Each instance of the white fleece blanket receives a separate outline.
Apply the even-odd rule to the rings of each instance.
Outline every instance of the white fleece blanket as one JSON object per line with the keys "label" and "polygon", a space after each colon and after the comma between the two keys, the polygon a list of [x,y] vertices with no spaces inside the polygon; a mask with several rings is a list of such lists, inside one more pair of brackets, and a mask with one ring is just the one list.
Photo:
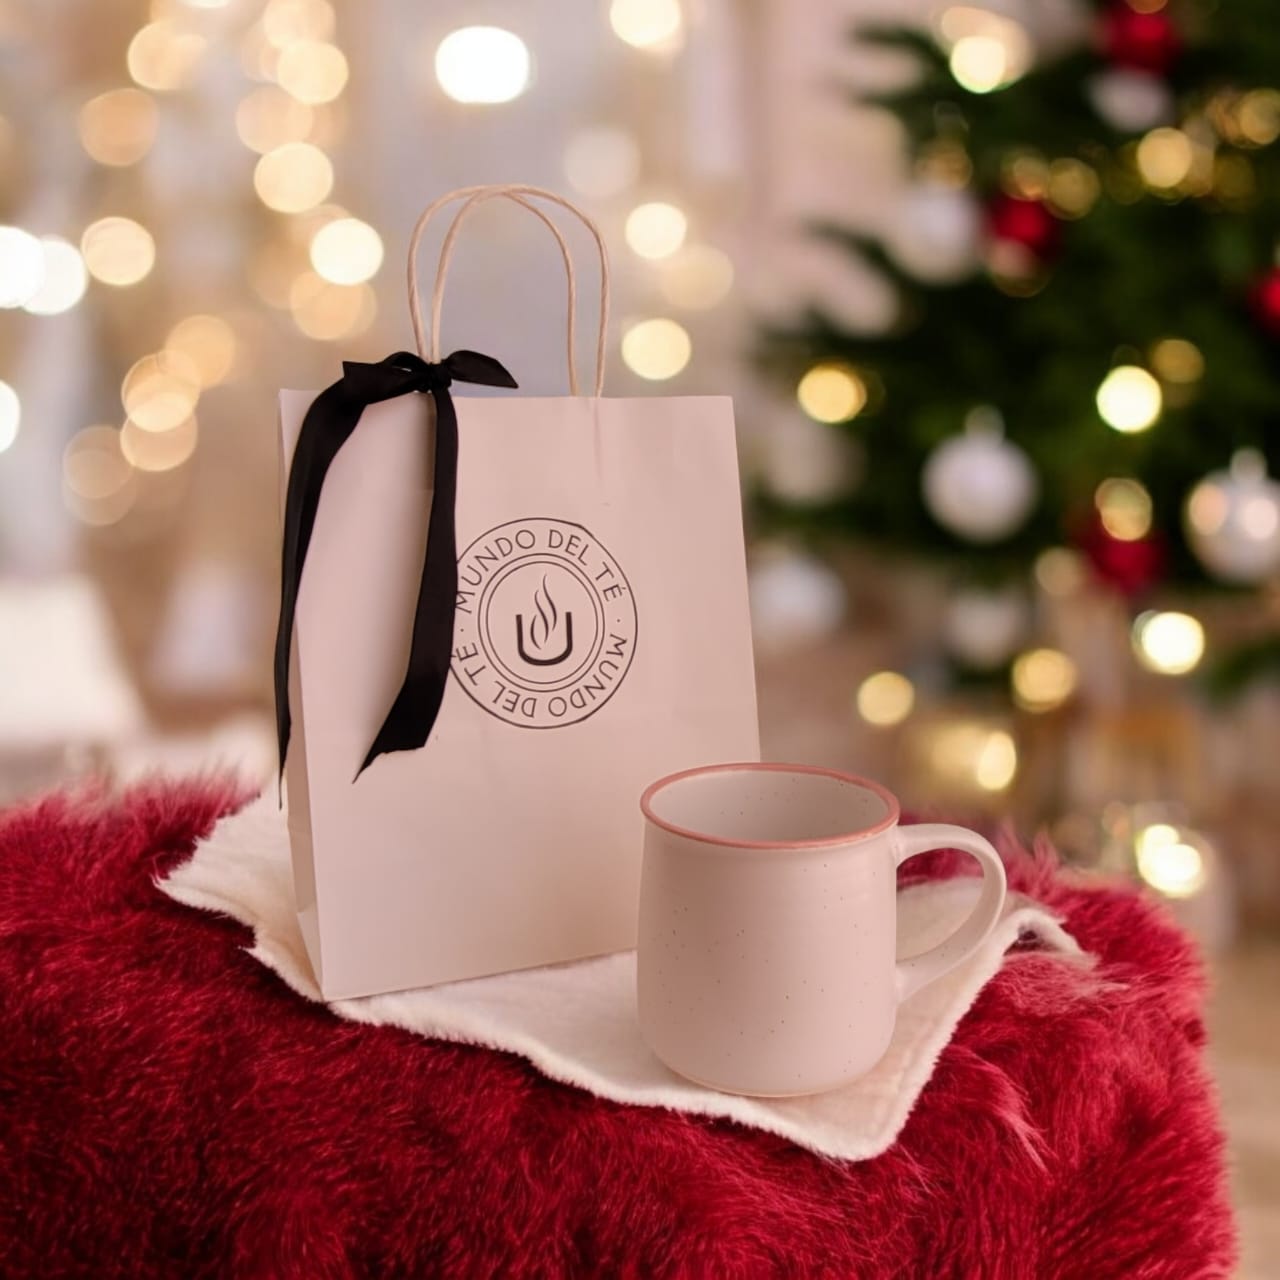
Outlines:
{"label": "white fleece blanket", "polygon": [[[642,1043],[635,1016],[635,952],[391,994],[330,1002],[334,1015],[359,1022],[396,1025],[424,1036],[486,1046],[521,1055],[549,1077],[622,1103],[667,1108],[731,1120],[780,1135],[825,1156],[852,1160],[871,1159],[893,1145],[959,1021],[1021,934],[1033,934],[1044,948],[1076,963],[1088,962],[1073,938],[1039,904],[1011,894],[1002,919],[981,950],[949,975],[914,995],[901,1006],[890,1048],[874,1070],[848,1086],[823,1094],[787,1099],[757,1099],[724,1094],[687,1082],[660,1063]],[[222,821],[187,861],[160,880],[160,889],[180,903],[228,914],[254,930],[253,955],[305,999],[321,1002],[295,915],[286,823],[270,797]],[[962,879],[910,887],[899,894],[899,951],[906,956],[940,941],[973,906],[977,881]]]}

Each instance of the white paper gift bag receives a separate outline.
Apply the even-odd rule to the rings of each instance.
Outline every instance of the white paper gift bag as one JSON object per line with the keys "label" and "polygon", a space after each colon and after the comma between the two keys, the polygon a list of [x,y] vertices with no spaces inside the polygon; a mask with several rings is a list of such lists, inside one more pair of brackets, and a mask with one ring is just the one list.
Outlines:
{"label": "white paper gift bag", "polygon": [[[299,917],[317,978],[328,999],[393,990],[612,952],[634,946],[642,828],[637,799],[645,784],[665,773],[708,762],[759,759],[739,486],[731,401],[724,397],[602,397],[608,256],[595,224],[556,195],[525,186],[467,188],[435,202],[420,219],[410,250],[410,294],[418,356],[402,352],[377,365],[344,365],[344,378],[322,393],[282,391],[280,423],[286,485],[283,601],[276,656],[277,708]],[[492,196],[506,196],[536,213],[554,231],[570,275],[570,397],[452,396],[449,382],[511,382],[498,361],[469,351],[439,357],[439,307],[450,249],[467,211]],[[574,272],[565,239],[533,198],[545,197],[583,217],[601,250],[601,314],[595,395],[579,396],[572,368]],[[418,242],[434,210],[457,196],[467,198],[442,247],[427,347],[413,275]]]}

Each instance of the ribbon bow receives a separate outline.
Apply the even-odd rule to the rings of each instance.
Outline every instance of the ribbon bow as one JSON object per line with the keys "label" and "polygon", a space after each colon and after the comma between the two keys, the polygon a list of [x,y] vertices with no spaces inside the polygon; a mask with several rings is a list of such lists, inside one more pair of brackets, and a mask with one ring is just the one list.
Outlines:
{"label": "ribbon bow", "polygon": [[301,577],[326,474],[335,456],[356,428],[367,405],[413,393],[430,393],[435,401],[436,431],[433,486],[426,553],[415,613],[409,659],[403,683],[355,777],[383,753],[420,748],[428,739],[441,705],[450,668],[457,589],[455,518],[458,447],[457,419],[449,388],[453,381],[514,388],[518,384],[499,361],[474,351],[458,350],[438,363],[430,363],[410,352],[398,352],[377,363],[343,362],[343,377],[318,395],[306,414],[296,444],[288,480],[283,537],[281,606],[275,646],[274,673],[279,766],[282,772],[291,731],[288,680],[294,618]]}

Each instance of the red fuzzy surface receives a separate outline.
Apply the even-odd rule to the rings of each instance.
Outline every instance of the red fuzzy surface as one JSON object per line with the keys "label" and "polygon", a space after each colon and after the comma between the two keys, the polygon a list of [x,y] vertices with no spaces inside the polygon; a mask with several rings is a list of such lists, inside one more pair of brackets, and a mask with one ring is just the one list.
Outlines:
{"label": "red fuzzy surface", "polygon": [[[1236,1251],[1213,1095],[1202,1061],[1202,976],[1192,949],[1159,910],[1130,891],[1076,885],[1047,858],[1007,849],[1011,884],[1052,906],[1101,965],[1090,975],[1025,949],[986,988],[947,1049],[896,1147],[861,1165],[825,1161],[782,1140],[722,1122],[618,1105],[545,1079],[516,1057],[343,1021],[295,996],[243,950],[248,932],[230,921],[177,906],[153,885],[237,798],[211,784],[135,790],[122,798],[61,794],[0,815],[0,1274],[4,1277],[301,1277],[813,1276],[1172,1280],[1228,1275]],[[930,860],[922,875],[949,870],[945,855]]]}

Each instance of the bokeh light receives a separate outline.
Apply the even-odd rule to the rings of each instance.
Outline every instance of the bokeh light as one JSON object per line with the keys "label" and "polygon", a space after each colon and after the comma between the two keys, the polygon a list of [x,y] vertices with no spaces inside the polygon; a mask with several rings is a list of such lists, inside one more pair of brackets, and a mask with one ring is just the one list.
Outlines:
{"label": "bokeh light", "polygon": [[88,155],[101,164],[112,166],[127,166],[138,162],[150,151],[157,134],[158,114],[154,97],[138,88],[127,87],[106,92],[91,99],[82,106],[78,115],[78,130],[81,144]]}
{"label": "bokeh light", "polygon": [[46,236],[39,239],[44,261],[43,280],[39,288],[23,305],[30,314],[45,316],[59,314],[72,309],[82,298],[88,285],[88,274],[82,255],[75,245],[60,237]]}
{"label": "bokeh light", "polygon": [[1194,146],[1188,135],[1173,127],[1160,127],[1146,134],[1137,145],[1136,162],[1142,178],[1149,186],[1159,189],[1173,189],[1189,177],[1195,158]]}
{"label": "bokeh light", "polygon": [[1017,772],[1018,760],[1016,746],[1010,734],[1005,729],[994,729],[976,722],[961,722],[941,725],[934,733],[930,749],[930,762],[941,777],[952,783],[962,783],[989,792],[1002,792],[1011,784]]}
{"label": "bokeh light", "polygon": [[1205,639],[1203,628],[1199,621],[1190,615],[1175,611],[1145,612],[1135,620],[1132,633],[1135,653],[1143,666],[1154,672],[1167,675],[1180,675],[1188,673],[1198,665],[1204,653]]}
{"label": "bokeh light", "polygon": [[130,369],[123,380],[121,388],[121,400],[125,413],[140,429],[155,432],[164,432],[177,427],[193,414],[200,392],[198,371],[188,359],[167,351],[141,357]]}
{"label": "bokeh light", "polygon": [[310,261],[316,273],[331,284],[354,285],[368,280],[378,271],[383,259],[383,244],[376,230],[368,224],[354,217],[342,217],[327,223],[316,232],[310,243]]}
{"label": "bokeh light", "polygon": [[1153,504],[1149,493],[1140,482],[1127,478],[1113,478],[1101,482],[1095,493],[1095,503],[1102,525],[1111,536],[1122,541],[1138,541],[1150,532],[1153,515]]}
{"label": "bokeh light", "polygon": [[1006,789],[1012,782],[1016,774],[1018,758],[1015,744],[1010,734],[1003,730],[994,730],[988,734],[980,746],[974,758],[974,780],[983,791],[996,792]]}
{"label": "bokeh light", "polygon": [[263,36],[274,47],[282,49],[297,41],[322,41],[330,39],[335,32],[336,16],[333,7],[325,0],[270,0],[263,12],[261,20]]}
{"label": "bokeh light", "polygon": [[914,706],[915,690],[911,680],[898,672],[886,670],[873,673],[860,684],[856,696],[856,706],[861,717],[870,724],[880,727],[887,727],[899,724],[909,716]]}
{"label": "bokeh light", "polygon": [[734,266],[728,255],[713,247],[705,245],[687,245],[661,265],[659,277],[659,286],[666,300],[673,305],[691,310],[704,310],[717,306],[729,293],[734,283]]}
{"label": "bokeh light", "polygon": [[977,94],[990,93],[1018,80],[1030,68],[1033,58],[1033,47],[1026,31],[1019,23],[989,9],[975,6],[957,5],[944,9],[937,21],[938,38],[949,51],[949,65],[953,77],[964,89]]}
{"label": "bokeh light", "polygon": [[624,232],[628,246],[639,256],[653,260],[669,257],[682,247],[687,233],[687,217],[677,206],[664,202],[648,202],[638,206],[627,216]]}
{"label": "bokeh light", "polygon": [[12,446],[17,438],[21,420],[21,403],[18,394],[8,383],[0,381],[0,453],[4,452]]}
{"label": "bokeh light", "polygon": [[314,125],[314,111],[276,85],[262,85],[251,90],[236,107],[235,120],[237,134],[246,147],[260,154],[264,154],[287,143],[306,141]]}
{"label": "bokeh light", "polygon": [[145,227],[128,217],[110,216],[95,221],[83,233],[80,246],[85,265],[93,277],[108,285],[126,287],[136,284],[147,276],[154,265],[156,252],[154,240]]}
{"label": "bokeh light", "polygon": [[1167,897],[1181,899],[1193,896],[1205,886],[1208,876],[1204,857],[1199,849],[1186,841],[1177,827],[1166,823],[1153,823],[1140,830],[1135,839],[1135,859],[1138,873],[1145,882]]}
{"label": "bokeh light", "polygon": [[1123,365],[1112,369],[1100,385],[1096,397],[1097,408],[1104,421],[1118,432],[1129,434],[1143,431],[1151,427],[1159,417],[1164,402],[1159,382],[1146,370],[1134,365]]}
{"label": "bokeh light", "polygon": [[280,86],[298,101],[308,105],[317,105],[331,102],[339,96],[346,85],[349,74],[347,61],[341,50],[335,45],[320,40],[297,40],[283,49],[276,65],[276,77]]}
{"label": "bokeh light", "polygon": [[679,48],[683,29],[683,15],[678,0],[613,0],[609,13],[610,24],[615,34],[623,41],[633,47],[653,52],[666,53]]}
{"label": "bokeh light", "polygon": [[119,430],[110,426],[99,425],[84,428],[73,437],[64,450],[62,467],[64,500],[70,511],[85,524],[100,526],[112,525],[127,514],[136,499],[137,487],[135,469],[121,451]]}
{"label": "bokeh light", "polygon": [[1193,343],[1184,339],[1166,338],[1155,343],[1151,351],[1151,362],[1157,374],[1167,382],[1178,384],[1188,384],[1196,382],[1203,376],[1205,367],[1203,355]]}
{"label": "bokeh light", "polygon": [[460,103],[477,104],[498,104],[511,101],[525,91],[530,80],[531,62],[528,49],[523,40],[511,31],[491,26],[473,26],[455,30],[443,39],[436,51],[434,66],[438,83],[447,96]]}
{"label": "bokeh light", "polygon": [[216,315],[196,314],[179,321],[171,330],[165,341],[164,352],[185,373],[194,373],[201,387],[210,387],[224,381],[234,369],[238,346],[234,328],[224,319]]}
{"label": "bokeh light", "polygon": [[316,146],[303,142],[290,142],[274,148],[259,159],[254,171],[254,188],[263,203],[276,211],[290,213],[304,212],[323,202],[331,192],[334,178],[332,165],[327,155]]}
{"label": "bokeh light", "polygon": [[801,378],[796,391],[797,401],[808,416],[819,422],[832,424],[846,421],[854,417],[865,407],[867,400],[867,386],[854,367],[840,362],[824,362],[810,368]]}
{"label": "bokeh light", "polygon": [[119,447],[124,458],[134,467],[143,472],[159,473],[175,469],[191,458],[198,442],[198,426],[196,418],[193,414],[172,429],[160,433],[144,430],[130,419],[125,422],[119,436]]}
{"label": "bokeh light", "polygon": [[583,195],[603,199],[617,195],[634,184],[640,172],[640,150],[633,136],[617,127],[602,126],[584,129],[573,135],[566,146],[563,158],[564,171],[570,184]]}
{"label": "bokeh light", "polygon": [[1234,114],[1242,143],[1256,147],[1268,146],[1280,137],[1280,91],[1268,88],[1251,90],[1243,95],[1236,105]]}
{"label": "bokeh light", "polygon": [[1087,579],[1087,572],[1081,554],[1067,547],[1050,547],[1039,554],[1034,565],[1034,575],[1039,586],[1048,595],[1061,598],[1073,596],[1082,588]]}
{"label": "bokeh light", "polygon": [[1074,694],[1078,677],[1076,666],[1066,654],[1051,648],[1038,648],[1023,653],[1014,661],[1011,671],[1011,681],[1015,702],[1025,710],[1039,713],[1053,710],[1065,703]]}
{"label": "bokeh light", "polygon": [[301,273],[294,281],[290,293],[290,311],[299,330],[308,337],[321,340],[336,340],[357,336],[369,328],[376,316],[376,297],[368,284],[339,285],[328,282],[315,273],[309,271]]}
{"label": "bokeh light", "polygon": [[188,29],[177,19],[165,18],[141,27],[129,44],[126,57],[129,74],[136,83],[144,88],[160,91],[176,90],[188,84],[206,47],[206,41],[201,35]]}
{"label": "bokeh light", "polygon": [[23,306],[36,295],[44,282],[45,270],[45,255],[40,241],[28,231],[14,226],[0,226],[0,308],[10,309]]}
{"label": "bokeh light", "polygon": [[632,324],[624,332],[621,345],[622,358],[627,367],[640,376],[649,380],[666,380],[674,377],[686,367],[692,352],[691,340],[686,330],[675,321],[668,318],[654,318]]}
{"label": "bokeh light", "polygon": [[1046,194],[1049,205],[1055,214],[1065,219],[1077,219],[1085,216],[1093,207],[1101,193],[1101,182],[1097,173],[1092,166],[1074,158],[1062,158],[1053,161],[1048,170]]}

